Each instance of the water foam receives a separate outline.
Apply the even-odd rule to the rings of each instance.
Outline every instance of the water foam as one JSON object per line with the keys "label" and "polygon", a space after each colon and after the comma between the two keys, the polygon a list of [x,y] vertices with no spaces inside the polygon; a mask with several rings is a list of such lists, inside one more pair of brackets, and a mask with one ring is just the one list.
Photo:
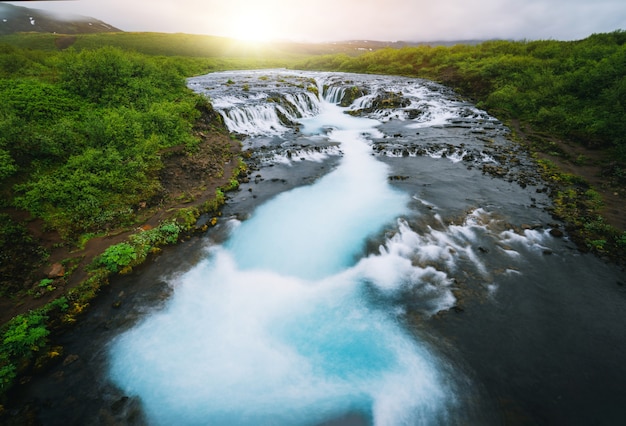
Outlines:
{"label": "water foam", "polygon": [[359,259],[367,238],[388,226],[407,209],[408,196],[393,189],[387,182],[388,169],[372,157],[366,136],[376,134],[376,121],[348,116],[337,106],[322,103],[319,116],[300,121],[308,133],[324,131],[330,126],[329,139],[340,143],[344,156],[338,168],[314,184],[284,193],[257,209],[251,218],[235,228],[225,246],[212,248],[207,259],[180,279],[167,306],[115,340],[110,347],[110,376],[126,394],[139,396],[151,424],[282,425],[310,425],[356,412],[374,425],[443,423],[447,408],[455,404],[450,381],[427,345],[402,329],[393,306],[382,298],[370,297],[370,288],[387,294],[411,286],[431,295],[432,305],[444,306],[451,303],[445,275],[430,267],[413,267],[409,258],[412,235],[405,230],[397,240],[389,240],[379,254]]}
{"label": "water foam", "polygon": [[358,412],[370,418],[374,424],[412,424],[428,419],[437,419],[446,401],[447,389],[437,368],[437,359],[411,336],[406,335],[385,311],[373,310],[360,295],[359,268],[316,282],[255,270],[241,271],[228,251],[216,249],[211,260],[183,277],[168,307],[121,337],[113,346],[111,376],[128,394],[140,396],[150,422],[156,424],[210,424],[227,425],[272,424],[298,425],[313,424],[350,412]]}

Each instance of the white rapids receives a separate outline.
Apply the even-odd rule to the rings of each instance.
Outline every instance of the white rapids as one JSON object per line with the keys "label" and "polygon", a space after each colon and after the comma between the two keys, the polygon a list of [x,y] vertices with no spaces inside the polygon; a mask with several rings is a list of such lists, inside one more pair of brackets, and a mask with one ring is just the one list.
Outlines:
{"label": "white rapids", "polygon": [[[205,260],[171,284],[175,291],[166,306],[117,338],[110,346],[110,377],[127,395],[138,396],[151,425],[318,425],[350,414],[373,425],[448,424],[448,415],[458,407],[459,374],[423,339],[404,327],[399,306],[389,301],[406,290],[421,298],[423,315],[431,315],[455,305],[450,273],[462,261],[473,263],[477,274],[490,275],[472,245],[477,234],[488,234],[489,213],[477,208],[460,225],[437,224],[437,207],[390,186],[388,166],[372,155],[371,139],[383,137],[377,126],[394,119],[410,130],[439,125],[465,113],[487,123],[493,120],[481,111],[438,96],[418,80],[403,90],[409,102],[398,108],[375,110],[376,91],[365,94],[346,107],[337,106],[346,92],[337,86],[342,76],[282,71],[259,71],[241,73],[216,73],[190,80],[192,89],[209,95],[231,131],[249,136],[278,137],[297,129],[298,135],[333,142],[338,148],[329,155],[342,155],[338,167],[311,185],[291,189],[260,206],[247,221],[231,220],[232,231],[224,245],[207,247]],[[424,234],[417,234],[403,217],[408,213],[410,203],[422,202],[434,215],[435,224]],[[364,247],[372,237],[382,241],[377,252],[367,253]],[[515,242],[501,249],[505,256],[515,258]],[[369,117],[355,117],[347,113],[370,108]],[[493,234],[494,239],[522,238],[515,233]],[[454,163],[462,160],[465,153],[461,150],[447,158]],[[281,82],[284,88],[270,88],[270,82]],[[401,87],[384,87],[388,91],[401,91]]]}

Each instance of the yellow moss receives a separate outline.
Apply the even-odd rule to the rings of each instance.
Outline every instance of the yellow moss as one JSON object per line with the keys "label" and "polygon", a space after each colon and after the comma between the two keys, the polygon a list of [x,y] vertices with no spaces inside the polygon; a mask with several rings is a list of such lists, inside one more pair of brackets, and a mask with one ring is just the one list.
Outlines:
{"label": "yellow moss", "polygon": [[68,324],[73,324],[76,322],[76,318],[72,315],[71,314],[67,314],[63,316],[62,321],[63,323]]}
{"label": "yellow moss", "polygon": [[89,305],[89,303],[82,303],[84,304],[77,303],[73,303],[71,310],[69,311],[69,315],[70,315],[74,316],[82,313]]}
{"label": "yellow moss", "polygon": [[48,358],[52,359],[60,357],[63,353],[63,347],[61,346],[56,346],[52,348],[51,349],[47,354]]}
{"label": "yellow moss", "polygon": [[131,271],[132,273],[132,268],[131,266],[127,266],[125,267],[119,271],[120,276],[121,275],[125,275],[130,273]]}

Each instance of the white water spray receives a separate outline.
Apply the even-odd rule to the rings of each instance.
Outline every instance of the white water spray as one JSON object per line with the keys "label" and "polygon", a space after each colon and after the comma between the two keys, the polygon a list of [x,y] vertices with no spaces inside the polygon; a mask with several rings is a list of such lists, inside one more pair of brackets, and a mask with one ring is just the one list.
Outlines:
{"label": "white water spray", "polygon": [[[399,247],[404,242],[391,240],[381,254],[361,259],[365,241],[387,226],[395,226],[395,219],[406,211],[409,197],[389,187],[386,166],[371,157],[366,135],[376,134],[377,120],[350,117],[335,105],[321,101],[317,116],[300,120],[304,133],[317,134],[331,127],[329,139],[340,143],[344,156],[338,168],[314,184],[284,193],[257,209],[251,219],[240,224],[224,246],[210,248],[207,259],[180,279],[167,306],[118,338],[110,348],[110,377],[126,394],[140,397],[150,424],[273,425],[313,425],[354,413],[374,425],[444,424],[446,408],[454,404],[454,397],[439,363],[426,346],[401,328],[391,307],[368,297],[368,285],[389,293],[412,282],[418,286],[423,275],[445,288],[446,280],[429,269],[416,268]],[[451,294],[444,289],[438,300],[449,304]]]}

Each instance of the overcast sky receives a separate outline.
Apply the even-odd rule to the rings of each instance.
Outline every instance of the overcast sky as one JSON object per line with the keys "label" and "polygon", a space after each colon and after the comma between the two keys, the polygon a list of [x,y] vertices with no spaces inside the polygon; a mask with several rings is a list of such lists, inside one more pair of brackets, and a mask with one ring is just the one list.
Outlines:
{"label": "overcast sky", "polygon": [[72,1],[34,1],[12,4],[53,11],[91,16],[126,31],[178,32],[258,39],[278,38],[299,41],[326,41],[356,39],[421,41],[487,39],[546,39],[567,40],[580,39],[594,33],[626,29],[626,0],[306,0],[76,0]]}

